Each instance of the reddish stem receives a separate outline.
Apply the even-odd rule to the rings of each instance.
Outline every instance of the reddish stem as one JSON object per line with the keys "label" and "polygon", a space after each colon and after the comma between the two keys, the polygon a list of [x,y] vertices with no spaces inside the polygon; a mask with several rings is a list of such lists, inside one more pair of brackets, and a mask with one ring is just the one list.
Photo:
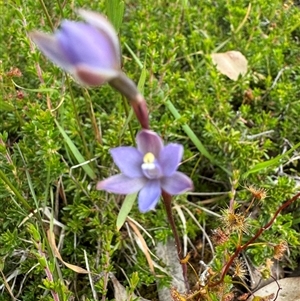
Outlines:
{"label": "reddish stem", "polygon": [[124,73],[120,72],[118,76],[110,81],[109,84],[127,98],[132,106],[136,116],[141,125],[143,129],[149,129],[149,119],[147,105],[145,100],[138,90],[134,82],[125,75]]}
{"label": "reddish stem", "polygon": [[[167,215],[167,217],[171,227],[175,241],[176,246],[179,259],[183,259],[183,257],[180,239],[177,230],[172,212],[172,196],[164,191],[162,191],[162,195]],[[187,292],[189,290],[189,286],[187,276],[187,264],[182,262],[181,262],[183,274],[183,276]]]}
{"label": "reddish stem", "polygon": [[277,210],[274,215],[271,219],[265,226],[260,228],[257,232],[248,242],[243,245],[238,246],[235,252],[231,257],[225,266],[225,267],[222,273],[220,280],[214,283],[209,284],[210,287],[214,287],[222,283],[228,271],[234,260],[239,254],[239,253],[245,249],[251,244],[266,230],[272,225],[279,214],[282,211],[289,206],[300,197],[300,192],[294,196],[290,199],[281,205]]}

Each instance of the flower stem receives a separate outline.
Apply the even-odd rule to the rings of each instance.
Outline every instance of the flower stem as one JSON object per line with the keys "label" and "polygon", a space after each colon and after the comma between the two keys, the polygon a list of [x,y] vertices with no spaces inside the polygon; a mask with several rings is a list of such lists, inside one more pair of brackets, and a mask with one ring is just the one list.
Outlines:
{"label": "flower stem", "polygon": [[124,97],[122,96],[123,105],[125,112],[127,120],[129,121],[128,124],[129,129],[133,145],[135,145],[135,135],[133,130],[132,125],[129,118],[130,114],[129,107],[128,103]]}
{"label": "flower stem", "polygon": [[[176,246],[179,259],[183,259],[183,257],[180,239],[178,233],[172,212],[172,196],[164,191],[162,191],[162,195],[167,215],[167,217],[171,227],[175,241]],[[187,265],[185,262],[181,262],[183,275],[184,280],[187,291],[189,290],[189,286],[187,276]]]}
{"label": "flower stem", "polygon": [[109,81],[109,84],[123,95],[128,99],[135,113],[135,114],[143,129],[149,129],[149,119],[147,105],[145,100],[138,90],[137,87],[134,82],[121,72],[120,72],[119,76]]}

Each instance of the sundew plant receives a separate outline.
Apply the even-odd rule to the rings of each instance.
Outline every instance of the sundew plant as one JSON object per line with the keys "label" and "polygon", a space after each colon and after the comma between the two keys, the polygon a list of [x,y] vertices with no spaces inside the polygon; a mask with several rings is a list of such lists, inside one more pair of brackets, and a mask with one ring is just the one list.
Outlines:
{"label": "sundew plant", "polygon": [[298,118],[300,111],[299,43],[300,7],[292,1],[179,1],[123,1],[117,0],[95,1],[12,1],[2,4],[0,130],[0,300],[164,300],[186,301],[277,300],[280,296],[280,286],[269,295],[257,295],[256,290],[268,282],[296,275],[300,265],[299,153],[300,141]]}

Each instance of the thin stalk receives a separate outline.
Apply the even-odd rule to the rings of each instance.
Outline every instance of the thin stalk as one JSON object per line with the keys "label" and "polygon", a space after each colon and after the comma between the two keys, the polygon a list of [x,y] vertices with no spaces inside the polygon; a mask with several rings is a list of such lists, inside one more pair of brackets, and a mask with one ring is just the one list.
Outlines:
{"label": "thin stalk", "polygon": [[128,104],[125,98],[122,95],[123,109],[124,107],[126,117],[128,121],[128,125],[131,137],[133,144],[135,144],[135,136],[133,130],[132,125],[129,119],[130,117],[130,113]]}
{"label": "thin stalk", "polygon": [[115,89],[128,99],[132,107],[137,118],[143,129],[149,129],[149,119],[147,105],[145,100],[138,90],[134,82],[121,72],[120,72],[118,76],[110,81],[109,84]]}
{"label": "thin stalk", "polygon": [[[172,212],[172,198],[170,194],[169,194],[164,191],[162,191],[162,195],[167,215],[167,217],[171,227],[175,241],[176,246],[179,259],[183,259],[181,243],[176,226]],[[189,286],[187,276],[187,266],[186,262],[181,262],[182,269],[183,273],[183,276],[187,292],[189,290]]]}
{"label": "thin stalk", "polygon": [[83,135],[81,124],[76,106],[74,99],[74,96],[68,76],[67,75],[66,80],[69,88],[70,96],[71,100],[73,109],[74,111],[75,118],[77,123],[78,129],[79,134],[82,140],[82,144],[87,158],[90,159],[91,159],[91,156],[89,151],[87,145],[84,134]]}
{"label": "thin stalk", "polygon": [[32,210],[32,208],[28,203],[22,196],[17,189],[10,181],[2,171],[0,168],[0,178],[11,190],[19,200],[25,208],[26,209],[31,212]]}
{"label": "thin stalk", "polygon": [[56,1],[60,11],[61,18],[64,18],[64,14],[62,4],[61,6],[61,1]]}
{"label": "thin stalk", "polygon": [[46,15],[47,20],[53,32],[54,28],[54,27],[50,16],[43,0],[39,0],[39,1],[41,5],[45,15]]}
{"label": "thin stalk", "polygon": [[103,144],[102,143],[101,129],[99,130],[92,103],[89,93],[87,89],[82,89],[83,95],[87,106],[88,112],[91,122],[92,126],[94,131],[95,139],[99,144]]}
{"label": "thin stalk", "polygon": [[[41,243],[38,243],[38,251],[41,258],[45,259],[45,265],[44,270],[48,280],[50,283],[54,283],[54,279],[48,264],[47,259],[43,250],[42,249]],[[60,301],[59,295],[58,294],[58,293],[54,291],[56,290],[50,289],[52,296],[54,301]]]}

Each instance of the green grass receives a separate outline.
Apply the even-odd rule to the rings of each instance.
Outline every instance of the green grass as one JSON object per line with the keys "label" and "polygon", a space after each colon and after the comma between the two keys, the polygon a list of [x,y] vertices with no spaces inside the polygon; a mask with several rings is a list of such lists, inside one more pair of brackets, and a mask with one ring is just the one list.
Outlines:
{"label": "green grass", "polygon": [[[15,298],[24,300],[114,300],[114,290],[108,281],[111,271],[130,292],[139,292],[146,298],[157,301],[156,279],[167,286],[170,276],[156,269],[157,276],[152,275],[144,253],[139,249],[130,226],[117,229],[117,219],[124,197],[94,190],[96,182],[117,172],[109,154],[110,147],[134,144],[133,138],[140,128],[121,96],[107,85],[92,89],[82,88],[41,54],[26,34],[33,29],[49,32],[58,27],[62,19],[77,19],[76,8],[82,7],[107,14],[119,29],[124,72],[139,85],[149,106],[151,127],[167,142],[177,142],[184,145],[184,163],[179,168],[193,179],[196,193],[175,198],[173,203],[191,211],[209,235],[220,225],[220,220],[208,211],[221,214],[233,198],[244,213],[252,196],[245,187],[249,185],[267,189],[267,199],[251,208],[250,230],[241,238],[246,241],[261,227],[266,224],[282,203],[296,193],[299,174],[298,156],[300,101],[300,71],[299,67],[300,11],[298,6],[291,2],[255,0],[250,2],[245,0],[193,1],[125,1],[123,21],[121,12],[114,16],[115,9],[104,1],[47,1],[10,1],[3,3],[1,39],[0,158],[0,283],[1,288],[0,301]],[[285,240],[289,245],[289,254],[280,261],[284,268],[294,269],[300,262],[299,241],[300,201],[296,201],[279,216],[270,230],[263,233],[259,240],[260,244],[249,247],[246,252],[255,266],[263,266],[268,258],[273,258],[273,248],[268,242],[278,244]],[[161,202],[154,213],[140,214],[135,202],[129,215],[151,235],[152,239],[140,230],[152,252],[152,242],[165,242],[172,234]],[[248,74],[233,82],[217,71],[210,58],[211,52],[238,50],[248,59]],[[54,231],[63,261],[91,271],[93,277],[77,273],[63,264],[54,255],[46,233],[48,229]],[[216,247],[214,270],[219,273],[224,263],[224,252],[233,253],[239,235],[233,235],[227,244]],[[184,209],[188,236],[195,246],[204,236],[193,219]],[[192,264],[198,272],[200,258],[208,264],[212,257],[207,241]],[[184,225],[174,209],[175,220],[180,229]],[[17,67],[23,75],[17,76],[9,71]],[[211,290],[212,300],[217,300],[216,292]],[[212,193],[229,192],[217,197]],[[47,272],[52,275],[53,280],[46,279]],[[201,193],[213,194],[205,197]]]}

